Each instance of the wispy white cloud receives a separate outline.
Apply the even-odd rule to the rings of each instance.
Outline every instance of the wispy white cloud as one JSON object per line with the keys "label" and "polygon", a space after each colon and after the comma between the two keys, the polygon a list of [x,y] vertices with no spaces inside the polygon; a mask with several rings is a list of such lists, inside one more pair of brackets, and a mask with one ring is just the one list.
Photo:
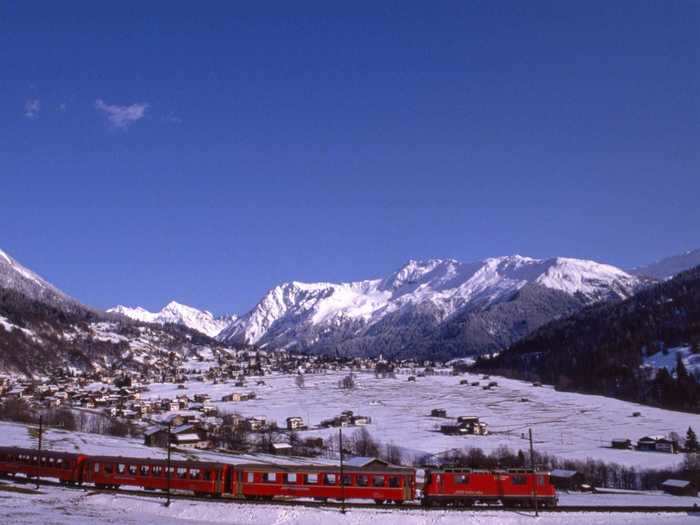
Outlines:
{"label": "wispy white cloud", "polygon": [[107,104],[101,99],[97,99],[95,103],[96,109],[104,113],[108,121],[114,128],[127,129],[130,125],[144,117],[149,104],[145,103],[136,103],[124,106]]}
{"label": "wispy white cloud", "polygon": [[170,123],[175,124],[179,124],[183,122],[181,118],[173,113],[172,111],[165,116],[163,118],[164,121]]}
{"label": "wispy white cloud", "polygon": [[34,119],[38,117],[41,108],[41,104],[39,98],[30,98],[25,101],[24,110],[24,115],[30,119]]}

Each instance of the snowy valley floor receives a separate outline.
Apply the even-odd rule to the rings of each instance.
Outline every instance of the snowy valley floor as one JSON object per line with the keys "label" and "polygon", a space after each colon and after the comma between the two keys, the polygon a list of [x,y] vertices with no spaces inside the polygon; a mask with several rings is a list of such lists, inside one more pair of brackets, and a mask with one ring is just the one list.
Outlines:
{"label": "snowy valley floor", "polygon": [[640,524],[679,525],[700,523],[700,513],[551,513],[535,518],[532,512],[480,511],[476,512],[373,510],[352,510],[344,516],[335,510],[212,502],[200,502],[177,500],[167,509],[160,500],[132,495],[97,494],[85,491],[43,486],[36,492],[29,486],[22,486],[22,492],[16,492],[13,485],[0,484],[0,522],[9,525],[74,525],[78,523],[136,525],[184,525],[224,523],[232,525],[281,525],[285,524],[316,525],[341,524],[354,525],[377,524],[396,525],[460,525],[466,523],[478,525],[517,524],[535,523],[545,525],[565,524],[569,525]]}
{"label": "snowy valley floor", "polygon": [[[372,424],[367,427],[373,437],[385,443],[392,442],[415,454],[424,453],[434,454],[454,448],[479,447],[487,451],[505,445],[515,450],[527,448],[527,428],[533,428],[537,450],[563,457],[579,459],[594,458],[640,468],[660,468],[676,466],[682,459],[682,455],[611,449],[610,443],[613,438],[629,438],[634,442],[645,435],[665,435],[673,431],[684,436],[689,424],[700,430],[700,416],[659,409],[599,396],[559,392],[548,386],[534,387],[530,383],[498,377],[491,377],[499,384],[492,391],[480,388],[490,381],[472,374],[458,376],[440,375],[419,378],[409,383],[407,372],[394,379],[376,379],[372,373],[356,374],[357,389],[343,390],[336,385],[347,372],[305,376],[305,384],[301,389],[295,385],[294,376],[284,375],[264,376],[265,385],[256,385],[253,377],[247,387],[193,381],[186,383],[186,390],[179,390],[175,384],[153,384],[144,398],[175,397],[180,394],[208,393],[215,402],[231,392],[256,392],[257,399],[245,402],[215,403],[220,409],[248,416],[264,416],[283,427],[288,416],[301,416],[311,427],[346,410],[372,417]],[[451,420],[428,417],[432,408],[445,408],[448,416],[475,415],[489,425],[490,436],[449,436],[438,433],[437,428]],[[329,436],[336,429],[302,431],[301,436]],[[480,386],[459,385],[461,380],[479,382]]]}

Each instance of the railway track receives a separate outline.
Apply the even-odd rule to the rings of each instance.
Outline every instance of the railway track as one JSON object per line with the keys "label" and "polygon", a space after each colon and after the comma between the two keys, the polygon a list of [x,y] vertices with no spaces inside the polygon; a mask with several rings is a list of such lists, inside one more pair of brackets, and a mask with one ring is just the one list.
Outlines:
{"label": "railway track", "polygon": [[[271,506],[300,507],[341,510],[345,509],[349,511],[355,509],[397,511],[414,511],[419,510],[428,512],[439,511],[470,512],[491,512],[495,511],[508,512],[535,512],[530,508],[510,508],[494,505],[476,505],[469,507],[441,506],[435,505],[428,507],[423,507],[420,503],[386,504],[381,505],[370,503],[323,501],[280,499],[262,501],[256,500],[225,498],[197,497],[193,495],[173,492],[170,496],[171,500],[176,500]],[[538,509],[543,513],[655,513],[693,513],[700,516],[700,507],[660,506],[598,506],[567,505]],[[113,494],[144,497],[156,499],[166,499],[168,494],[158,491],[152,491],[125,489],[97,489],[91,486],[67,485],[47,480],[41,480],[37,483],[36,479],[14,478],[3,477],[2,479],[14,484],[27,485],[52,486],[72,490],[85,492],[88,496],[99,494]]]}

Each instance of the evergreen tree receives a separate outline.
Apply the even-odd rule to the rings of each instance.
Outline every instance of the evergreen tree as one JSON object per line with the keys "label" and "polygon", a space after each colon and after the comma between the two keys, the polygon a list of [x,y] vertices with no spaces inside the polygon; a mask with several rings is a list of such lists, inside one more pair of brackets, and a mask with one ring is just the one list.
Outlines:
{"label": "evergreen tree", "polygon": [[687,452],[697,452],[700,447],[698,443],[697,437],[691,426],[689,427],[686,436],[686,442],[685,444]]}
{"label": "evergreen tree", "polygon": [[678,382],[682,382],[688,379],[688,373],[682,359],[682,355],[680,352],[676,354],[676,375]]}

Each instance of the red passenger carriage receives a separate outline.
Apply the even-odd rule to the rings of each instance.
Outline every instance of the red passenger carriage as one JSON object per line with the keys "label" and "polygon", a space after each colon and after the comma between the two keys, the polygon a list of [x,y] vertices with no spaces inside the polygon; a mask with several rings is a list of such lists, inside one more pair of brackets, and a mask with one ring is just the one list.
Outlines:
{"label": "red passenger carriage", "polygon": [[297,466],[252,464],[236,466],[237,476],[237,485],[235,495],[251,499],[271,499],[275,497],[308,498],[323,500],[359,499],[399,503],[415,499],[415,470],[401,467],[387,467],[375,469],[344,469],[342,476],[338,466]]}
{"label": "red passenger carriage", "polygon": [[0,474],[15,476],[17,474],[22,474],[29,478],[56,478],[62,483],[80,483],[82,480],[80,476],[83,463],[88,459],[85,455],[48,451],[42,451],[12,447],[0,447]]}
{"label": "red passenger carriage", "polygon": [[172,460],[170,464],[170,481],[168,482],[168,464],[166,460],[103,456],[90,456],[85,465],[84,481],[92,483],[98,488],[118,488],[122,486],[136,486],[151,490],[167,490],[169,482],[170,490],[179,490],[190,491],[197,495],[208,495],[215,496],[226,495],[232,484],[233,471],[230,465],[208,462]]}

